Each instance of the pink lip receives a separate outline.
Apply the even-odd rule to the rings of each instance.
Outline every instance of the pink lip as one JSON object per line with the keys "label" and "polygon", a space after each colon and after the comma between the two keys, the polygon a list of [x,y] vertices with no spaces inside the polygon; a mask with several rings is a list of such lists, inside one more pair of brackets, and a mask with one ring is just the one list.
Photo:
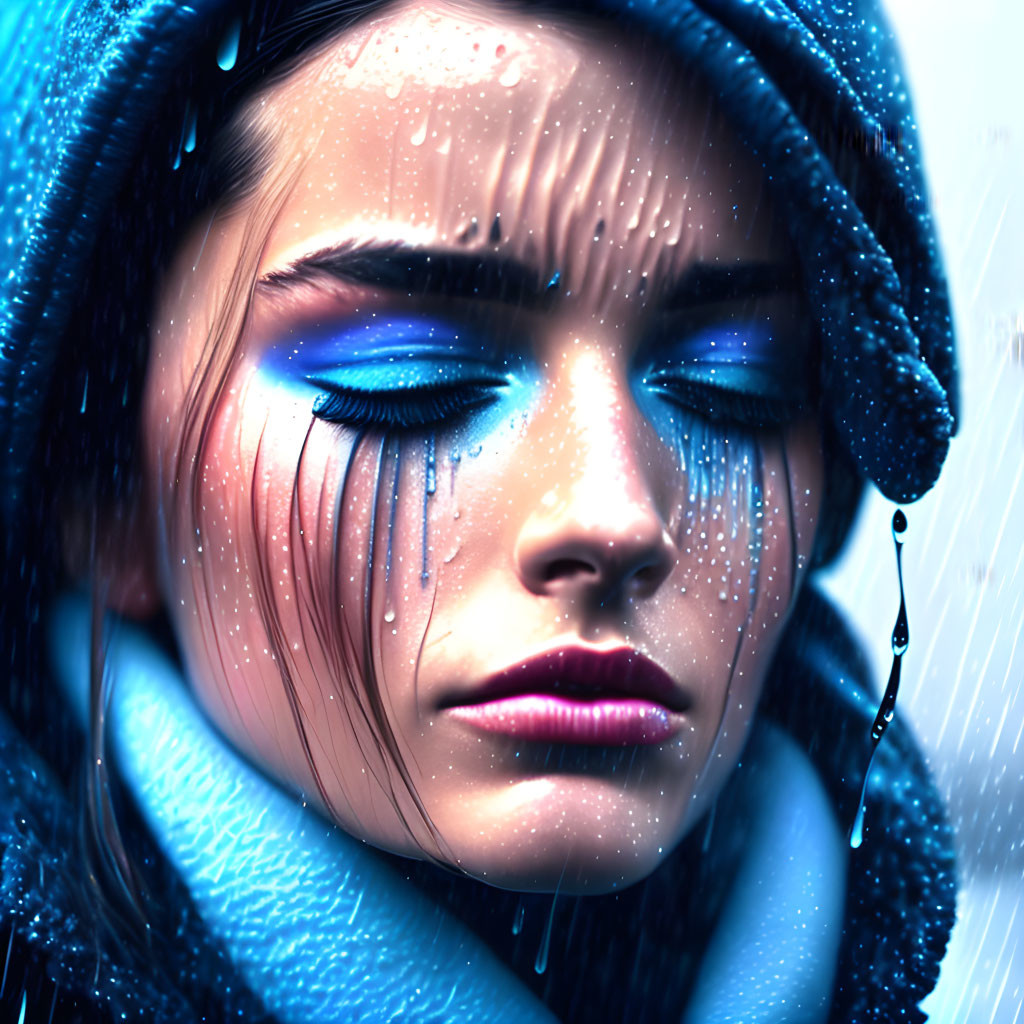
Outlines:
{"label": "pink lip", "polygon": [[554,650],[492,675],[473,691],[452,696],[441,704],[453,717],[482,730],[539,742],[618,746],[656,744],[670,740],[681,728],[688,703],[671,677],[652,661],[634,650],[593,651],[578,646]]}

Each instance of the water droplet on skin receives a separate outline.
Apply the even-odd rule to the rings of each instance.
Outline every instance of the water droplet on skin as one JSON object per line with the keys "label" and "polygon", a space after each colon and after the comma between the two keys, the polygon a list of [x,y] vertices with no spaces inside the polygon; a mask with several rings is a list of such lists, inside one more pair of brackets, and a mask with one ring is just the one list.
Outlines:
{"label": "water droplet on skin", "polygon": [[221,40],[218,48],[217,59],[218,66],[225,71],[231,70],[235,65],[238,53],[241,29],[241,18],[235,18],[230,23]]}
{"label": "water droplet on skin", "polygon": [[421,146],[426,139],[427,129],[426,121],[424,122],[418,130],[411,137],[410,141],[413,146]]}
{"label": "water droplet on skin", "polygon": [[393,100],[397,98],[401,92],[402,86],[401,81],[387,83],[385,87],[385,95],[388,99]]}
{"label": "water droplet on skin", "polygon": [[396,615],[394,608],[388,608],[385,612],[384,617],[384,621],[389,624],[393,623],[395,621]]}
{"label": "water droplet on skin", "polygon": [[499,77],[499,84],[504,87],[511,88],[515,86],[520,82],[522,74],[520,64],[514,59]]}

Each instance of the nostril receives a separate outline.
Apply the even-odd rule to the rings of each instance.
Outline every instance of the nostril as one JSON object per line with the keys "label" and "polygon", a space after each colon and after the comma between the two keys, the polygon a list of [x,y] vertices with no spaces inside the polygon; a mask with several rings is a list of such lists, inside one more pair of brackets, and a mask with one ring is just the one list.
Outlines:
{"label": "nostril", "polygon": [[542,578],[544,582],[551,582],[559,579],[570,578],[580,575],[596,576],[599,572],[593,565],[583,560],[570,558],[559,558],[551,561],[544,567]]}
{"label": "nostril", "polygon": [[637,565],[624,581],[628,587],[636,592],[651,592],[659,587],[671,572],[673,565],[672,560],[667,558],[656,558]]}

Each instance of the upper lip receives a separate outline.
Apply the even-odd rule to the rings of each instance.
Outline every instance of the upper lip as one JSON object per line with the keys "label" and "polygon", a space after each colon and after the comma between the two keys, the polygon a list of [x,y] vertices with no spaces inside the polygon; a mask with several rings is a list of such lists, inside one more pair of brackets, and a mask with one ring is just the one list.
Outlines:
{"label": "upper lip", "polygon": [[568,646],[550,650],[495,672],[476,686],[442,700],[441,708],[478,704],[513,696],[542,693],[571,697],[582,701],[621,698],[644,699],[661,704],[670,710],[680,712],[687,710],[690,703],[683,690],[669,674],[648,657],[631,648],[600,650],[577,646]]}

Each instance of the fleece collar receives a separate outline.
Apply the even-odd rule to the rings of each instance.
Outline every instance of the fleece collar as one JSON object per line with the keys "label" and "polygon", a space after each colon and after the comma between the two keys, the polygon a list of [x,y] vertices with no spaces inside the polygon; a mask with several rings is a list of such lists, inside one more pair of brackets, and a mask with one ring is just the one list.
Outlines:
{"label": "fleece collar", "polygon": [[[143,631],[112,619],[107,624],[110,743],[121,774],[156,842],[186,885],[209,933],[224,947],[244,982],[281,1022],[410,1020],[549,1021],[551,1016],[477,938],[372,852],[279,788],[235,753],[198,710],[177,669]],[[767,726],[749,748],[740,805],[747,819],[747,848],[709,946],[684,1020],[689,1024],[736,1021],[820,1024],[828,1017],[845,893],[845,848],[825,793],[805,755],[779,730]],[[86,717],[90,613],[88,600],[78,595],[58,601],[51,622],[51,654],[56,675],[83,723]]]}

